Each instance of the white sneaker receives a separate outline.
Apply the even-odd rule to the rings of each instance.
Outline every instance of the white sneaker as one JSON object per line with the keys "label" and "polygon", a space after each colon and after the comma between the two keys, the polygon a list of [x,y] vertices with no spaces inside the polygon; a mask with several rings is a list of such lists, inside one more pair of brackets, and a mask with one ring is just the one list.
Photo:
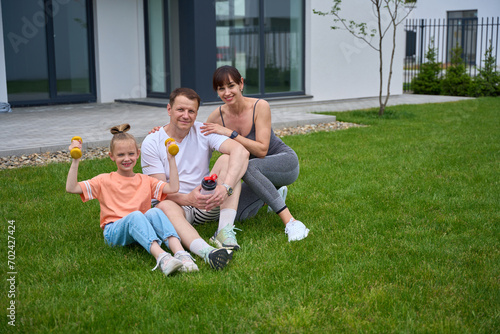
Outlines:
{"label": "white sneaker", "polygon": [[153,271],[159,266],[165,275],[167,276],[172,273],[180,269],[183,265],[182,261],[179,260],[175,258],[170,254],[166,252],[165,252],[158,257],[156,266],[152,269]]}
{"label": "white sneaker", "polygon": [[[286,202],[286,199],[288,190],[287,186],[283,186],[278,189],[279,196],[280,195],[284,202]],[[268,213],[273,212],[273,210],[269,205],[267,211]]]}
{"label": "white sneaker", "polygon": [[308,236],[309,231],[303,223],[297,220],[295,220],[291,219],[286,225],[285,230],[285,232],[288,236],[288,242],[302,240]]}
{"label": "white sneaker", "polygon": [[178,251],[173,257],[179,260],[183,263],[182,267],[178,269],[181,272],[190,272],[199,271],[199,270],[198,266],[193,262],[195,261],[191,254],[186,251]]}

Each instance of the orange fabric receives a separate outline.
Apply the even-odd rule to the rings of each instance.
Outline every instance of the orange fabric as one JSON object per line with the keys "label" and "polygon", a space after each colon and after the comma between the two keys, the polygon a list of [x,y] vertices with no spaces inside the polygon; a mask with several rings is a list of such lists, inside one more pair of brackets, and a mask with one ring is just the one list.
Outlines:
{"label": "orange fabric", "polygon": [[108,174],[101,174],[89,180],[78,182],[83,192],[80,196],[84,202],[97,198],[100,203],[100,226],[103,230],[106,224],[116,221],[135,211],[141,211],[143,214],[151,208],[151,199],[164,200],[167,196],[161,192],[166,183],[153,177],[141,174],[136,174],[132,177],[126,177],[119,175],[116,171]]}

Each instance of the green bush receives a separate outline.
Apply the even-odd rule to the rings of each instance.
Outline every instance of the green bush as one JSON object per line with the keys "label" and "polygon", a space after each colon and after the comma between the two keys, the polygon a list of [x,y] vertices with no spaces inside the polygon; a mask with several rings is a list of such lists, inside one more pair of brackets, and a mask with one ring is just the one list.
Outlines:
{"label": "green bush", "polygon": [[492,54],[493,49],[490,41],[490,45],[485,54],[484,67],[477,70],[480,73],[476,76],[471,85],[469,95],[478,97],[481,96],[500,96],[500,75],[496,69],[496,58]]}
{"label": "green bush", "polygon": [[436,61],[437,51],[433,44],[432,40],[430,45],[425,57],[427,61],[421,65],[420,71],[416,77],[412,79],[411,86],[412,89],[415,94],[424,94],[439,95],[441,92],[441,80],[440,76],[441,68],[441,63]]}
{"label": "green bush", "polygon": [[451,60],[451,65],[447,69],[444,79],[442,81],[442,95],[461,96],[467,96],[469,92],[471,85],[472,80],[466,71],[466,67],[463,61],[461,56],[462,52],[462,48],[457,45],[451,52],[452,53]]}
{"label": "green bush", "polygon": [[416,94],[420,94],[462,96],[473,96],[477,97],[484,96],[500,97],[500,74],[496,68],[496,59],[493,55],[493,48],[491,44],[485,53],[484,67],[478,69],[478,75],[472,79],[467,72],[466,67],[461,57],[462,49],[457,45],[452,51],[451,65],[448,67],[444,78],[441,77],[441,63],[436,61],[437,55],[437,50],[433,45],[432,40],[425,57],[427,61],[421,65],[419,73],[413,78],[409,88]]}

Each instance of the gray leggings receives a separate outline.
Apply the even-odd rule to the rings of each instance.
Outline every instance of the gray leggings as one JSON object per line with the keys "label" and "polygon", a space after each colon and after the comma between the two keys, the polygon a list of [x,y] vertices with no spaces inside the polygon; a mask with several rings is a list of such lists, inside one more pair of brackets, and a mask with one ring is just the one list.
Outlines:
{"label": "gray leggings", "polygon": [[290,147],[286,150],[278,154],[267,156],[264,158],[255,158],[250,160],[247,170],[243,178],[242,188],[238,207],[236,220],[243,220],[255,216],[259,210],[264,204],[268,204],[275,212],[279,212],[286,208],[286,204],[277,191],[281,186],[292,184],[298,178],[299,172],[299,163],[297,155]]}

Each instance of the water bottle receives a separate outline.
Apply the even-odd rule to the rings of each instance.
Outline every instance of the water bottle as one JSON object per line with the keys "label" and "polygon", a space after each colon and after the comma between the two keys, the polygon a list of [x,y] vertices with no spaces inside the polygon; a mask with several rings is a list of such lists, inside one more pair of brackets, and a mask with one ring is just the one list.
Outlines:
{"label": "water bottle", "polygon": [[212,194],[214,191],[217,185],[216,179],[217,181],[217,175],[215,174],[210,175],[212,176],[205,176],[201,183],[202,188],[201,190],[201,194],[205,195]]}

